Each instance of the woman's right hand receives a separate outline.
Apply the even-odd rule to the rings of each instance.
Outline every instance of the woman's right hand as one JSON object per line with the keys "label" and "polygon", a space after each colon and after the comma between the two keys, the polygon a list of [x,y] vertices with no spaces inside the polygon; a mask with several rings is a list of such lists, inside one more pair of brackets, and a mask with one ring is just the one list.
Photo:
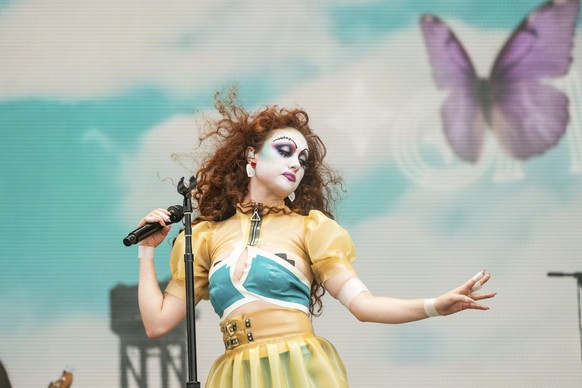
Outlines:
{"label": "woman's right hand", "polygon": [[138,228],[148,223],[159,223],[163,228],[159,231],[144,239],[140,243],[140,245],[156,247],[163,241],[169,232],[171,228],[170,213],[167,209],[159,208],[152,211],[147,215],[143,218],[142,218],[138,224]]}

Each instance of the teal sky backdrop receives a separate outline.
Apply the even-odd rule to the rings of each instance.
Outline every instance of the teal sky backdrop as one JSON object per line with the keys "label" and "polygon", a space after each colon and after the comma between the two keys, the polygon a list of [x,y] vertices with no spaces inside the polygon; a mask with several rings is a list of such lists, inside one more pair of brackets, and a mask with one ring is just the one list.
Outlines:
{"label": "teal sky backdrop", "polygon": [[[246,107],[253,109],[267,104],[300,105],[310,112],[312,123],[328,147],[330,163],[344,175],[346,191],[337,211],[340,223],[351,232],[358,248],[357,271],[373,293],[408,298],[434,296],[453,288],[484,267],[494,273],[489,289],[500,292],[487,314],[475,313],[395,327],[359,323],[328,296],[323,317],[315,320],[316,330],[339,348],[354,387],[396,386],[427,387],[437,380],[450,387],[531,386],[579,387],[582,377],[574,284],[572,279],[547,279],[546,271],[581,271],[582,261],[582,146],[580,66],[582,47],[578,27],[571,71],[561,85],[571,99],[572,122],[560,144],[545,154],[522,163],[504,156],[489,133],[486,155],[474,166],[453,159],[443,140],[438,111],[442,99],[436,91],[417,20],[423,12],[436,13],[453,27],[483,75],[504,41],[524,17],[541,3],[533,0],[508,1],[293,1],[234,4],[227,1],[123,3],[93,0],[0,0],[0,187],[0,328],[0,356],[16,387],[43,386],[56,377],[64,365],[74,365],[78,387],[118,385],[118,338],[109,328],[109,290],[118,284],[134,284],[137,280],[136,249],[123,247],[122,239],[152,207],[165,207],[182,202],[169,179],[176,181],[190,172],[170,157],[173,152],[198,154],[195,118],[202,112],[212,113],[214,93],[235,84]],[[221,351],[216,319],[207,303],[200,307],[201,374],[204,378],[212,361]],[[168,244],[159,249],[156,264],[160,280],[168,275]]]}

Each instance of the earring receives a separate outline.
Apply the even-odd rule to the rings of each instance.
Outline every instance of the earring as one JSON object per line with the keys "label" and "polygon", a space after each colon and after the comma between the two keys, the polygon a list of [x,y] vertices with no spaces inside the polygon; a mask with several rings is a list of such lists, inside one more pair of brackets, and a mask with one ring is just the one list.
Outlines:
{"label": "earring", "polygon": [[[247,162],[246,169],[247,175],[249,178],[255,176],[255,172],[256,162],[252,160],[248,163]],[[249,149],[247,155],[247,159],[248,159],[254,159],[255,155],[253,148]]]}
{"label": "earring", "polygon": [[295,192],[291,192],[288,196],[287,198],[292,202],[294,201],[296,196],[295,197]]}
{"label": "earring", "polygon": [[246,165],[246,169],[247,175],[249,178],[255,176],[255,172],[256,162],[252,161]]}

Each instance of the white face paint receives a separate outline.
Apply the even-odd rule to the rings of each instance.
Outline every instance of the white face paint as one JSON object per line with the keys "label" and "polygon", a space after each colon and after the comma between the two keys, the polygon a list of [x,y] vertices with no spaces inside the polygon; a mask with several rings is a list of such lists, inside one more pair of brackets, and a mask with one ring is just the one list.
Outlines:
{"label": "white face paint", "polygon": [[248,200],[253,200],[257,202],[265,202],[281,200],[285,198],[298,187],[304,175],[308,157],[308,146],[305,137],[294,128],[275,129],[266,140],[259,153],[255,155],[255,176],[250,179]]}

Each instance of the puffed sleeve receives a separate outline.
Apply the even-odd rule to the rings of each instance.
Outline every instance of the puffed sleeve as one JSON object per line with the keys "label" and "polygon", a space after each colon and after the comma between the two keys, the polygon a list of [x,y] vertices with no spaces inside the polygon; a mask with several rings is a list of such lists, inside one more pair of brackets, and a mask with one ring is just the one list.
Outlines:
{"label": "puffed sleeve", "polygon": [[319,211],[312,210],[305,219],[305,241],[306,249],[312,263],[311,267],[317,281],[323,283],[329,279],[345,271],[356,272],[351,264],[355,259],[356,255],[354,243],[348,232],[337,223]]}
{"label": "puffed sleeve", "polygon": [[[192,251],[194,255],[194,285],[195,301],[196,305],[202,299],[209,299],[208,286],[208,276],[210,265],[209,249],[211,234],[211,227],[210,222],[202,222],[193,226],[192,231]],[[186,292],[184,252],[185,254],[185,236],[183,231],[177,237],[173,246],[170,257],[170,267],[171,279],[164,291],[179,298],[185,301]]]}

